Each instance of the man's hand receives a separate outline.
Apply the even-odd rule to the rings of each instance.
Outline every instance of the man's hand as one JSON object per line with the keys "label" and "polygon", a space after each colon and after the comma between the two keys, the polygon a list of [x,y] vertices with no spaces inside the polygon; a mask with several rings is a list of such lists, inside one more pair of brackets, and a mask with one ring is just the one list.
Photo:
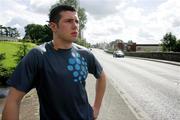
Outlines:
{"label": "man's hand", "polygon": [[93,107],[94,119],[95,120],[97,119],[100,109],[103,97],[105,92],[106,86],[106,76],[104,72],[102,72],[99,78],[96,82],[96,92],[95,99]]}
{"label": "man's hand", "polygon": [[96,120],[99,114],[99,110],[94,107],[93,108],[93,120]]}

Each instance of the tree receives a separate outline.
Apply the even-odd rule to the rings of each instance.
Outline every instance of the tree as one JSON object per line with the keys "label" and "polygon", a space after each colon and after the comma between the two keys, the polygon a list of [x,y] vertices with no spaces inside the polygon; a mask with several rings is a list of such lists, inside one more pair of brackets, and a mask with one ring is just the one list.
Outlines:
{"label": "tree", "polygon": [[28,44],[24,42],[26,41],[23,40],[18,49],[18,50],[14,56],[15,56],[15,60],[17,63],[28,53],[29,49],[28,48]]}
{"label": "tree", "polygon": [[176,41],[176,45],[175,50],[176,52],[180,52],[180,39]]}
{"label": "tree", "polygon": [[174,51],[175,50],[176,42],[176,37],[174,34],[173,36],[171,32],[167,33],[166,33],[161,41],[162,41],[162,45],[163,51]]}
{"label": "tree", "polygon": [[0,85],[6,85],[6,82],[8,78],[9,78],[12,73],[13,69],[8,69],[3,66],[2,62],[5,58],[5,53],[0,53]]}
{"label": "tree", "polygon": [[44,32],[43,35],[44,33],[43,37],[39,43],[47,42],[52,40],[53,38],[53,34],[51,30],[48,25],[44,25],[43,28]]}
{"label": "tree", "polygon": [[86,41],[86,39],[84,39],[78,38],[76,42],[74,43],[76,43],[83,46],[88,47],[88,48],[91,47],[91,44]]}
{"label": "tree", "polygon": [[39,44],[44,43],[42,42],[47,42],[51,40],[52,40],[52,32],[48,25],[31,24],[30,24],[29,23],[26,27],[25,25],[25,35],[23,39],[28,39],[32,40],[32,42]]}
{"label": "tree", "polygon": [[18,32],[17,28],[5,27],[4,28],[1,24],[0,27],[0,36],[6,35],[4,36],[16,38],[20,36],[19,32]]}
{"label": "tree", "polygon": [[16,38],[20,36],[20,34],[17,29],[18,28],[12,28],[12,36]]}
{"label": "tree", "polygon": [[79,21],[79,30],[80,36],[78,37],[82,38],[82,31],[85,27],[85,25],[87,21],[87,17],[85,13],[85,9],[83,8],[79,8],[78,11],[78,16],[80,20]]}
{"label": "tree", "polygon": [[44,35],[44,27],[42,25],[36,24],[27,24],[29,25],[25,26],[25,35],[24,39],[31,39],[33,43],[34,41],[34,43],[37,42],[38,42],[38,40],[42,39]]}
{"label": "tree", "polygon": [[79,5],[79,3],[75,0],[59,0],[59,3],[62,4],[73,6],[74,8],[78,9]]}

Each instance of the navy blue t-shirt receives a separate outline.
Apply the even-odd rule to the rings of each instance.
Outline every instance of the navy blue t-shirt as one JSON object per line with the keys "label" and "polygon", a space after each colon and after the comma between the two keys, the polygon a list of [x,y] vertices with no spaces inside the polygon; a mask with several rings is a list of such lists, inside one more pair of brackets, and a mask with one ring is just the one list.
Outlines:
{"label": "navy blue t-shirt", "polygon": [[24,57],[18,65],[12,76],[8,81],[8,85],[12,86],[21,91],[27,92],[31,90],[31,89],[35,87],[37,91],[39,99],[40,105],[40,119],[43,120],[92,120],[92,113],[93,115],[92,109],[88,101],[87,94],[85,88],[85,81],[89,72],[92,74],[98,79],[102,71],[102,67],[91,52],[87,50],[79,49],[75,47],[68,49],[64,49],[54,50],[52,42],[48,42],[33,49]]}

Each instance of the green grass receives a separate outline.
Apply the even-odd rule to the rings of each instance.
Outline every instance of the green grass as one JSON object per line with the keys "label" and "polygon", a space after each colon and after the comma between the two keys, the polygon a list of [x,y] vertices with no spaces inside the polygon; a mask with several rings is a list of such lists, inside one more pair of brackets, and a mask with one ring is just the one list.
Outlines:
{"label": "green grass", "polygon": [[[0,53],[5,53],[5,57],[6,59],[2,61],[2,63],[5,67],[9,68],[11,67],[15,67],[16,65],[15,58],[14,54],[15,55],[21,43],[22,42],[14,42],[0,41]],[[32,43],[28,43],[28,48],[30,49],[36,46],[36,45]]]}

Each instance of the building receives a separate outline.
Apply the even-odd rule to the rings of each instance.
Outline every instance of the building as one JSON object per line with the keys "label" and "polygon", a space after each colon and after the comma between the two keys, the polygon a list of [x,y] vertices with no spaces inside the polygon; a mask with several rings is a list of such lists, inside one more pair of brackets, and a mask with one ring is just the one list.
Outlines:
{"label": "building", "polygon": [[136,47],[136,51],[141,52],[157,52],[162,51],[162,46],[159,44],[137,44]]}
{"label": "building", "polygon": [[140,52],[158,52],[162,50],[162,46],[159,44],[136,44],[136,43],[132,41],[128,41],[127,43],[124,43],[123,40],[117,39],[117,40],[110,42],[106,47],[106,49],[113,50],[111,51],[117,50],[121,50],[127,52],[137,52],[135,51]]}

